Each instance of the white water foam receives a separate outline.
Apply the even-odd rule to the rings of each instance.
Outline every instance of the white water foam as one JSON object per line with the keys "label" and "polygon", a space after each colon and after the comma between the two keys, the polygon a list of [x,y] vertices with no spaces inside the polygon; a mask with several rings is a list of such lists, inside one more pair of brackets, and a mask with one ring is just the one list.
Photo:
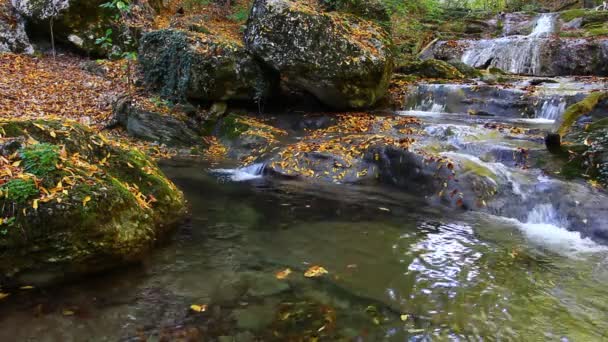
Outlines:
{"label": "white water foam", "polygon": [[252,180],[259,179],[263,177],[263,172],[266,164],[260,163],[256,163],[243,168],[231,169],[215,169],[210,171],[212,172],[222,174],[230,176],[230,179],[235,182],[240,182]]}
{"label": "white water foam", "polygon": [[568,231],[565,227],[567,223],[561,219],[552,204],[542,204],[535,207],[529,214],[526,222],[516,221],[518,226],[528,239],[540,245],[544,246],[557,253],[573,256],[580,253],[592,253],[604,251],[608,251],[608,247],[600,245],[588,238],[582,238],[579,232]]}
{"label": "white water foam", "polygon": [[540,108],[537,110],[536,117],[542,119],[555,120],[559,118],[565,112],[567,107],[567,103],[564,97],[556,98],[545,100]]}
{"label": "white water foam", "polygon": [[541,14],[537,21],[534,29],[530,36],[535,37],[547,37],[555,31],[556,21],[556,14],[552,13],[544,13],[546,14]]}

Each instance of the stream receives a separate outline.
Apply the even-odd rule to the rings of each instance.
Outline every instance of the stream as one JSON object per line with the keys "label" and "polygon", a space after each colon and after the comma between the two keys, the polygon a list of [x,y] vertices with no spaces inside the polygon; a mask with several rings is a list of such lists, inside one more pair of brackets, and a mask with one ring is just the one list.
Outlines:
{"label": "stream", "polygon": [[[263,162],[243,169],[188,160],[162,162],[163,170],[184,192],[191,206],[191,219],[142,264],[91,278],[77,283],[49,289],[23,289],[0,305],[0,341],[158,341],[181,340],[229,341],[368,341],[499,340],[599,341],[608,339],[608,247],[601,241],[608,221],[607,195],[583,181],[567,180],[545,169],[556,160],[545,150],[543,138],[568,107],[593,91],[608,89],[607,80],[578,77],[543,78],[523,75],[503,84],[445,84],[423,83],[411,87],[405,107],[391,115],[420,118],[425,135],[412,146],[459,161],[495,185],[499,196],[483,210],[458,210],[430,204],[423,196],[383,184],[329,184],[265,176]],[[496,40],[534,41],[551,33],[552,16],[542,16],[532,34],[523,38],[503,37]],[[506,70],[525,74],[538,68],[534,59],[513,56]],[[303,276],[312,265],[321,265],[329,273],[316,279]],[[496,42],[479,42],[477,55],[496,53]],[[293,272],[284,279],[277,279],[276,274],[288,268]],[[478,64],[468,53],[462,58],[470,65]]]}

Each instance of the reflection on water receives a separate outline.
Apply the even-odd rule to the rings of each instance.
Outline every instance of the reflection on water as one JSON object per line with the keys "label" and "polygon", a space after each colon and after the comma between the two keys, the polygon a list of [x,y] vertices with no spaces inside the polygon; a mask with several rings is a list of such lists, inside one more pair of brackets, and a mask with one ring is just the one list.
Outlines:
{"label": "reflection on water", "polygon": [[[429,208],[422,199],[380,188],[308,185],[300,183],[269,183],[262,179],[229,184],[203,172],[204,166],[166,166],[167,173],[185,190],[192,207],[192,221],[180,228],[171,242],[163,246],[143,264],[61,288],[15,293],[0,306],[0,340],[66,341],[169,340],[273,341],[298,340],[414,341],[425,340],[561,340],[583,341],[600,340],[608,329],[608,290],[604,285],[608,279],[603,248],[580,250],[575,259],[545,246],[541,240],[530,241],[530,233],[522,230],[519,222]],[[308,279],[302,275],[311,265],[323,265],[330,273],[322,278]],[[274,273],[289,268],[293,271],[287,280],[277,280]],[[208,304],[208,310],[199,314],[189,309],[192,304]]]}

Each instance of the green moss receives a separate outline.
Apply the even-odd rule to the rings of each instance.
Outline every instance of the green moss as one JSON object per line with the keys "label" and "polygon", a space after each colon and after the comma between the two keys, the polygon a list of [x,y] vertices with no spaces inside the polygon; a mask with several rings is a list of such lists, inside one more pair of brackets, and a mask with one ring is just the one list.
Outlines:
{"label": "green moss", "polygon": [[592,111],[598,104],[601,101],[608,98],[608,93],[597,92],[591,94],[581,101],[567,108],[563,116],[562,122],[558,130],[558,133],[563,136],[568,132],[571,127],[576,121],[580,117]]}
{"label": "green moss", "polygon": [[23,163],[23,165],[26,171],[40,177],[44,177],[48,174],[56,170],[56,166],[59,161],[59,149],[57,146],[45,143],[37,144],[21,149],[20,153]]}
{"label": "green moss", "polygon": [[585,9],[574,9],[572,10],[564,11],[560,13],[560,18],[565,21],[567,22],[575,19],[578,18],[586,16],[590,11],[589,11]]}
{"label": "green moss", "polygon": [[224,118],[221,125],[220,134],[223,137],[230,139],[235,139],[248,130],[249,126],[240,121],[238,116],[234,114],[230,114]]}
{"label": "green moss", "polygon": [[397,66],[396,70],[401,73],[405,74],[416,75],[422,77],[430,78],[453,79],[462,79],[466,77],[455,67],[444,61],[433,59],[421,61],[410,61],[402,62]]}
{"label": "green moss", "polygon": [[15,179],[8,182],[0,187],[0,199],[9,200],[19,204],[23,204],[34,197],[39,195],[39,191],[36,186],[35,182],[31,179]]}

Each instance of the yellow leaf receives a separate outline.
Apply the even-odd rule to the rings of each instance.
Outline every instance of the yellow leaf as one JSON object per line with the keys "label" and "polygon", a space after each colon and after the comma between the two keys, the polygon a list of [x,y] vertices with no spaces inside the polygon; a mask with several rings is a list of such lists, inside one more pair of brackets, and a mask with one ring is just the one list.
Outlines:
{"label": "yellow leaf", "polygon": [[284,270],[276,273],[276,279],[282,280],[287,278],[292,272],[293,271],[289,268],[288,268]]}
{"label": "yellow leaf", "polygon": [[50,132],[51,137],[56,138],[56,133],[53,131]]}
{"label": "yellow leaf", "polygon": [[91,197],[90,196],[86,196],[83,200],[83,206],[86,206],[87,204],[91,199]]}
{"label": "yellow leaf", "polygon": [[27,285],[25,286],[21,286],[20,289],[23,290],[30,290],[35,288],[32,286]]}
{"label": "yellow leaf", "polygon": [[408,320],[409,316],[410,315],[404,314],[403,313],[400,317],[401,321],[405,321],[404,322]]}
{"label": "yellow leaf", "polygon": [[207,305],[205,304],[201,305],[197,305],[195,304],[190,306],[190,309],[196,312],[205,312],[207,309]]}
{"label": "yellow leaf", "polygon": [[37,210],[38,208],[38,201],[40,200],[36,199],[33,201],[32,207]]}
{"label": "yellow leaf", "polygon": [[321,266],[312,266],[305,272],[304,276],[309,278],[318,277],[322,276],[322,275],[330,273],[327,270]]}
{"label": "yellow leaf", "polygon": [[73,311],[68,309],[64,309],[62,312],[63,315],[66,316],[72,316],[76,313]]}
{"label": "yellow leaf", "polygon": [[10,295],[9,293],[4,293],[0,292],[0,300],[4,299]]}
{"label": "yellow leaf", "polygon": [[14,167],[18,167],[21,163],[22,161],[20,160],[18,161],[16,161],[12,163],[13,168]]}

